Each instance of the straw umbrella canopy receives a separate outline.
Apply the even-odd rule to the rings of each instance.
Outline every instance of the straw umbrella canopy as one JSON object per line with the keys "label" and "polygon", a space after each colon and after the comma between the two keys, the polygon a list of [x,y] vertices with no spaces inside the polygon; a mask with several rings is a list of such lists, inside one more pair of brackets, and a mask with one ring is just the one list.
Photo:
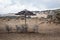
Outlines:
{"label": "straw umbrella canopy", "polygon": [[25,10],[22,11],[17,13],[17,14],[14,15],[27,15],[25,16],[32,15],[36,15],[32,13],[34,12],[29,11],[25,9]]}

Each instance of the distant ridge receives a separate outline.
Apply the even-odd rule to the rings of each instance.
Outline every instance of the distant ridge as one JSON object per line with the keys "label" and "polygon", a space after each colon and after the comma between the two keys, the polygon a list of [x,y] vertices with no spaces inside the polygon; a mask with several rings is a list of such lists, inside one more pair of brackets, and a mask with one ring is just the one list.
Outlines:
{"label": "distant ridge", "polygon": [[[60,11],[60,9],[54,9],[56,10],[51,10],[39,11],[30,11],[33,12],[34,14],[38,14],[37,13],[39,14],[42,13],[46,14],[44,13],[48,14],[53,15],[54,12],[56,11]],[[19,16],[14,14],[17,14],[15,13],[10,13],[6,14],[0,14],[0,18],[2,16]]]}

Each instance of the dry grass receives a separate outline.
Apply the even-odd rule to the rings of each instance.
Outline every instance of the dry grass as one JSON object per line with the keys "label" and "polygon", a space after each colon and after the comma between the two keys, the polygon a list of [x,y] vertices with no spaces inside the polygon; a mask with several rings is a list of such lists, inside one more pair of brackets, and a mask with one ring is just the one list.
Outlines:
{"label": "dry grass", "polygon": [[[51,33],[51,32],[53,33],[56,32],[56,30],[60,32],[59,30],[60,30],[60,24],[58,25],[52,23],[51,25],[50,23],[47,23],[45,21],[40,21],[39,19],[27,19],[27,24],[28,24],[28,31],[32,31],[33,28],[34,28],[35,25],[37,25],[40,26],[38,27],[38,32],[40,32],[40,33]],[[16,25],[17,25],[21,27],[22,24],[26,24],[24,23],[24,20],[21,20],[21,19],[10,19],[9,21],[8,19],[4,19],[4,20],[3,19],[0,19],[0,28],[5,29],[5,26],[8,25],[9,27],[12,27],[12,29],[16,29]],[[57,29],[55,30],[55,29]]]}
{"label": "dry grass", "polygon": [[[28,29],[29,32],[31,32],[33,29],[34,25],[38,24],[36,25],[40,26],[38,28],[38,32],[40,33],[9,33],[10,34],[6,33],[1,34],[0,35],[0,40],[60,40],[60,24],[58,25],[52,23],[52,24],[41,21],[37,19],[38,20],[34,19],[27,19]],[[8,25],[10,27],[11,27],[13,28],[11,29],[16,29],[16,25],[20,26],[20,25],[24,24],[24,20],[18,19],[19,20],[15,19],[9,19],[11,20],[5,19],[0,19],[0,33],[1,33],[1,28],[3,32],[7,31],[5,30],[5,26]],[[15,31],[16,31],[17,30],[15,30]]]}

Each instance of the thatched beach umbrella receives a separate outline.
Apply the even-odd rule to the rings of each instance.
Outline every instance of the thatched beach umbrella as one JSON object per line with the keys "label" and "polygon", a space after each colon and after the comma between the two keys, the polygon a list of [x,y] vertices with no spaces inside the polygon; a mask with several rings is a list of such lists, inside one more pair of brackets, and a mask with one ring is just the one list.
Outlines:
{"label": "thatched beach umbrella", "polygon": [[22,11],[17,13],[17,14],[14,15],[24,15],[25,21],[25,26],[26,24],[26,16],[37,15],[32,13],[34,12],[29,11],[25,9],[25,10]]}

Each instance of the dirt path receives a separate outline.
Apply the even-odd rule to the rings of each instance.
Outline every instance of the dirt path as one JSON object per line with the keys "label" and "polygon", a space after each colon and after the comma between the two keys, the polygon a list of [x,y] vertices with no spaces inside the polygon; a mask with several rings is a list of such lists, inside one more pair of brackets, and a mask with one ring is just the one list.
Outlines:
{"label": "dirt path", "polygon": [[31,33],[8,33],[10,34],[4,33],[6,34],[0,34],[0,40],[60,40],[60,35],[50,34],[43,34]]}

